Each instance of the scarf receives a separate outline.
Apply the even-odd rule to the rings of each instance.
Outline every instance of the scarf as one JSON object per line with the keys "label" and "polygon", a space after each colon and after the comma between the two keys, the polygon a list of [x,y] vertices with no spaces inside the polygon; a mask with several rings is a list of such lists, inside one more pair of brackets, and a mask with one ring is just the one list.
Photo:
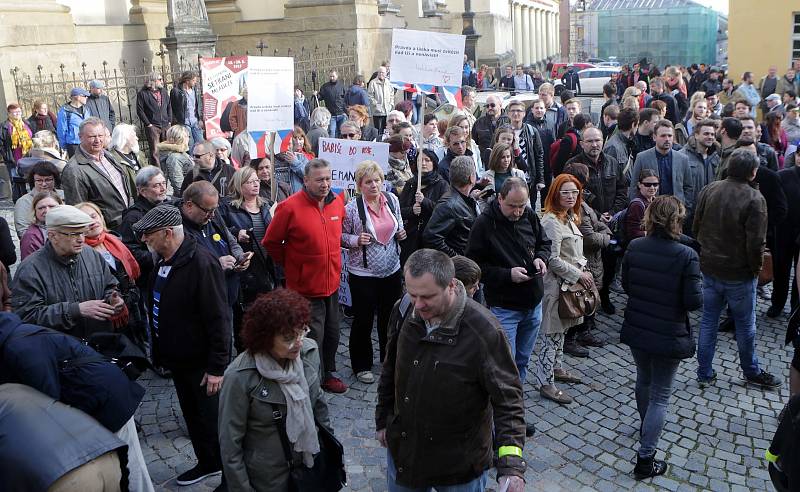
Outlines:
{"label": "scarf", "polygon": [[115,236],[106,232],[102,232],[101,234],[94,238],[85,237],[86,244],[93,248],[102,245],[110,252],[112,256],[121,262],[126,272],[134,283],[140,275],[140,269],[138,264],[128,248]]}
{"label": "scarf", "polygon": [[11,137],[12,149],[20,149],[23,156],[27,154],[32,147],[32,140],[30,135],[22,120],[20,119],[8,119],[12,127],[12,132]]}
{"label": "scarf", "polygon": [[306,467],[311,468],[314,463],[313,455],[320,451],[317,432],[309,394],[309,389],[304,370],[303,363],[300,357],[290,361],[289,366],[285,369],[269,355],[261,354],[254,354],[257,371],[264,378],[278,383],[285,397],[287,406],[286,417],[286,432],[289,441],[294,444],[294,451],[301,453]]}

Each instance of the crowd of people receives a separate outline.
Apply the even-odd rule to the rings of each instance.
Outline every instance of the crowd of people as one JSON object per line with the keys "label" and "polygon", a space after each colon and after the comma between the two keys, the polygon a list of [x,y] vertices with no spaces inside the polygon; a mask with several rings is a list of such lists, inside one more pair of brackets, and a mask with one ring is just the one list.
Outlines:
{"label": "crowd of people", "polygon": [[[459,490],[484,490],[492,465],[502,486],[514,492],[525,489],[523,449],[540,415],[525,414],[522,389],[530,383],[542,397],[564,406],[575,403],[569,386],[583,381],[568,357],[597,357],[591,349],[608,343],[596,329],[596,316],[625,308],[620,340],[629,347],[637,371],[635,399],[641,423],[634,476],[640,480],[666,473],[667,463],[655,458],[679,361],[697,355],[697,385],[704,389],[718,381],[714,366],[718,330],[734,330],[743,380],[763,388],[778,389],[785,378],[764,372],[756,355],[756,301],[765,281],[762,269],[766,250],[772,251],[775,281],[767,316],[780,317],[787,299],[792,269],[798,259],[800,168],[797,80],[793,69],[779,79],[772,69],[756,89],[748,72],[738,87],[705,66],[655,68],[642,63],[611,78],[597,126],[575,95],[570,74],[557,98],[555,85],[509,66],[498,87],[538,91],[533,104],[492,95],[477,109],[475,86],[461,87],[463,106],[445,120],[419,110],[417,98],[394,92],[385,62],[368,82],[358,75],[348,88],[333,70],[317,93],[325,105],[310,111],[299,88],[295,95],[295,125],[289,148],[273,157],[250,156],[238,103],[229,116],[230,137],[206,141],[196,74],[184,73],[168,93],[160,76],[150,75],[135,104],[149,147],[142,160],[135,127],[118,121],[99,81],[74,90],[56,118],[38,101],[28,121],[12,103],[0,139],[6,165],[17,180],[13,226],[21,244],[21,262],[1,290],[4,309],[0,319],[0,413],[12,413],[16,433],[52,458],[47,469],[0,442],[0,476],[46,488],[100,476],[138,490],[153,490],[132,418],[144,392],[118,360],[97,354],[109,336],[174,384],[198,464],[176,477],[179,486],[222,474],[221,490],[290,490],[294,469],[315,467],[319,429],[333,429],[322,392],[343,393],[349,389],[337,367],[342,312],[339,296],[344,269],[351,300],[348,355],[356,384],[377,384],[376,437],[386,449],[389,490],[424,490],[457,485]],[[388,142],[390,162],[361,161],[354,171],[355,197],[332,189],[331,163],[316,157],[322,136]],[[54,400],[70,406],[53,409],[51,436],[83,426],[96,443],[53,449],[29,421]],[[9,225],[0,218],[0,283],[17,259]],[[800,337],[794,337],[795,355],[790,365],[790,394],[800,393]],[[466,63],[464,80],[482,87],[496,79],[484,66],[474,77]],[[617,280],[627,295],[626,306],[615,306],[609,293]],[[27,390],[15,384],[28,385],[41,394],[24,405],[9,404]],[[696,336],[687,314],[703,309]],[[80,420],[68,407],[86,412],[98,422]],[[798,305],[797,286],[792,286],[791,306]]]}

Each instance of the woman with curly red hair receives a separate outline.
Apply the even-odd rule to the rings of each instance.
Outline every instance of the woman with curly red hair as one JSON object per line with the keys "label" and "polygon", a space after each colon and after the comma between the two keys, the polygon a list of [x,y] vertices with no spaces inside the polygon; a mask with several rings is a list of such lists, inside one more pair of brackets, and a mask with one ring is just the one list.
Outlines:
{"label": "woman with curly red hair", "polygon": [[547,262],[547,272],[544,277],[544,293],[542,302],[543,318],[541,329],[543,345],[538,358],[535,375],[542,396],[561,404],[570,404],[573,398],[555,387],[554,381],[573,383],[581,382],[580,378],[570,373],[562,367],[564,337],[568,329],[583,322],[583,317],[575,319],[562,319],[559,315],[559,293],[563,283],[570,285],[580,282],[589,289],[593,284],[592,273],[585,269],[587,262],[583,255],[583,237],[579,229],[581,218],[582,186],[578,179],[570,174],[561,174],[554,179],[545,200],[541,224],[547,236],[551,241],[550,257]]}
{"label": "woman with curly red hair", "polygon": [[231,490],[258,490],[289,491],[289,471],[274,414],[279,411],[296,462],[308,467],[313,467],[313,455],[320,451],[315,420],[329,429],[328,410],[320,389],[320,362],[318,345],[307,337],[310,314],[310,304],[304,297],[289,289],[278,289],[257,298],[245,314],[241,334],[242,341],[246,350],[237,357],[225,372],[225,383],[220,394],[219,434],[225,480]]}

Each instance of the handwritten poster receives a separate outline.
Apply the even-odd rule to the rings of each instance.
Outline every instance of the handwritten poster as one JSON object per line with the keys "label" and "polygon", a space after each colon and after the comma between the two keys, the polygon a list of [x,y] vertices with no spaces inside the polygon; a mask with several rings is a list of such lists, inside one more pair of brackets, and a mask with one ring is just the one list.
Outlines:
{"label": "handwritten poster", "polygon": [[273,132],[290,131],[294,125],[294,59],[289,57],[269,57],[249,56],[248,61],[248,83],[253,89],[248,92],[247,121],[247,129],[254,141],[258,142],[266,132]]}
{"label": "handwritten poster", "polygon": [[225,137],[232,131],[230,123],[230,115],[234,110],[235,106],[242,100],[243,94],[246,94],[248,60],[248,56],[234,56],[232,57],[210,58],[201,58],[200,62],[203,93],[203,112],[205,123],[206,138]]}
{"label": "handwritten poster", "polygon": [[464,35],[402,29],[393,29],[391,53],[391,82],[397,84],[421,84],[437,86],[460,86],[464,60],[465,39]]}
{"label": "handwritten poster", "polygon": [[332,187],[335,193],[347,190],[352,193],[355,188],[355,170],[360,163],[366,160],[376,161],[386,173],[388,169],[389,143],[327,138],[319,138],[319,158],[327,160],[331,164],[333,182]]}

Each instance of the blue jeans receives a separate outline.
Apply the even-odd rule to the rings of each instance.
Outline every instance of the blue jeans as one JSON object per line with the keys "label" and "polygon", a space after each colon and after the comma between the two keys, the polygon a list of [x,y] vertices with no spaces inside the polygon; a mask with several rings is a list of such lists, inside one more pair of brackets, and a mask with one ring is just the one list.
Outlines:
{"label": "blue jeans", "polygon": [[752,377],[758,375],[760,371],[757,357],[755,353],[755,331],[756,279],[744,281],[722,281],[704,273],[703,280],[703,311],[700,326],[697,355],[698,363],[697,377],[701,379],[710,379],[713,373],[712,366],[716,345],[719,320],[726,301],[735,323],[735,331],[739,354],[740,364],[745,377]]}
{"label": "blue jeans", "polygon": [[641,424],[640,447],[637,454],[643,458],[649,458],[655,454],[659,438],[664,426],[669,401],[672,391],[672,384],[681,359],[676,359],[654,356],[635,348],[630,348],[637,368],[637,376],[635,390],[636,402]]}
{"label": "blue jeans", "polygon": [[512,354],[519,373],[521,383],[525,384],[528,364],[536,343],[542,320],[542,307],[541,302],[534,308],[522,311],[512,310],[496,307],[490,309],[502,326],[507,336]]}
{"label": "blue jeans", "polygon": [[339,138],[338,131],[338,127],[347,120],[347,115],[344,114],[340,115],[332,115],[330,121],[328,130],[330,138]]}
{"label": "blue jeans", "polygon": [[430,492],[434,489],[438,492],[485,492],[488,476],[487,471],[485,471],[477,478],[469,482],[463,484],[442,486],[432,485],[427,487],[413,488],[401,486],[396,483],[396,478],[397,472],[390,452],[387,449],[387,480],[389,492]]}
{"label": "blue jeans", "polygon": [[200,123],[197,123],[193,125],[186,125],[190,132],[189,152],[191,152],[193,148],[195,143],[199,142],[204,140],[203,132],[200,127]]}

